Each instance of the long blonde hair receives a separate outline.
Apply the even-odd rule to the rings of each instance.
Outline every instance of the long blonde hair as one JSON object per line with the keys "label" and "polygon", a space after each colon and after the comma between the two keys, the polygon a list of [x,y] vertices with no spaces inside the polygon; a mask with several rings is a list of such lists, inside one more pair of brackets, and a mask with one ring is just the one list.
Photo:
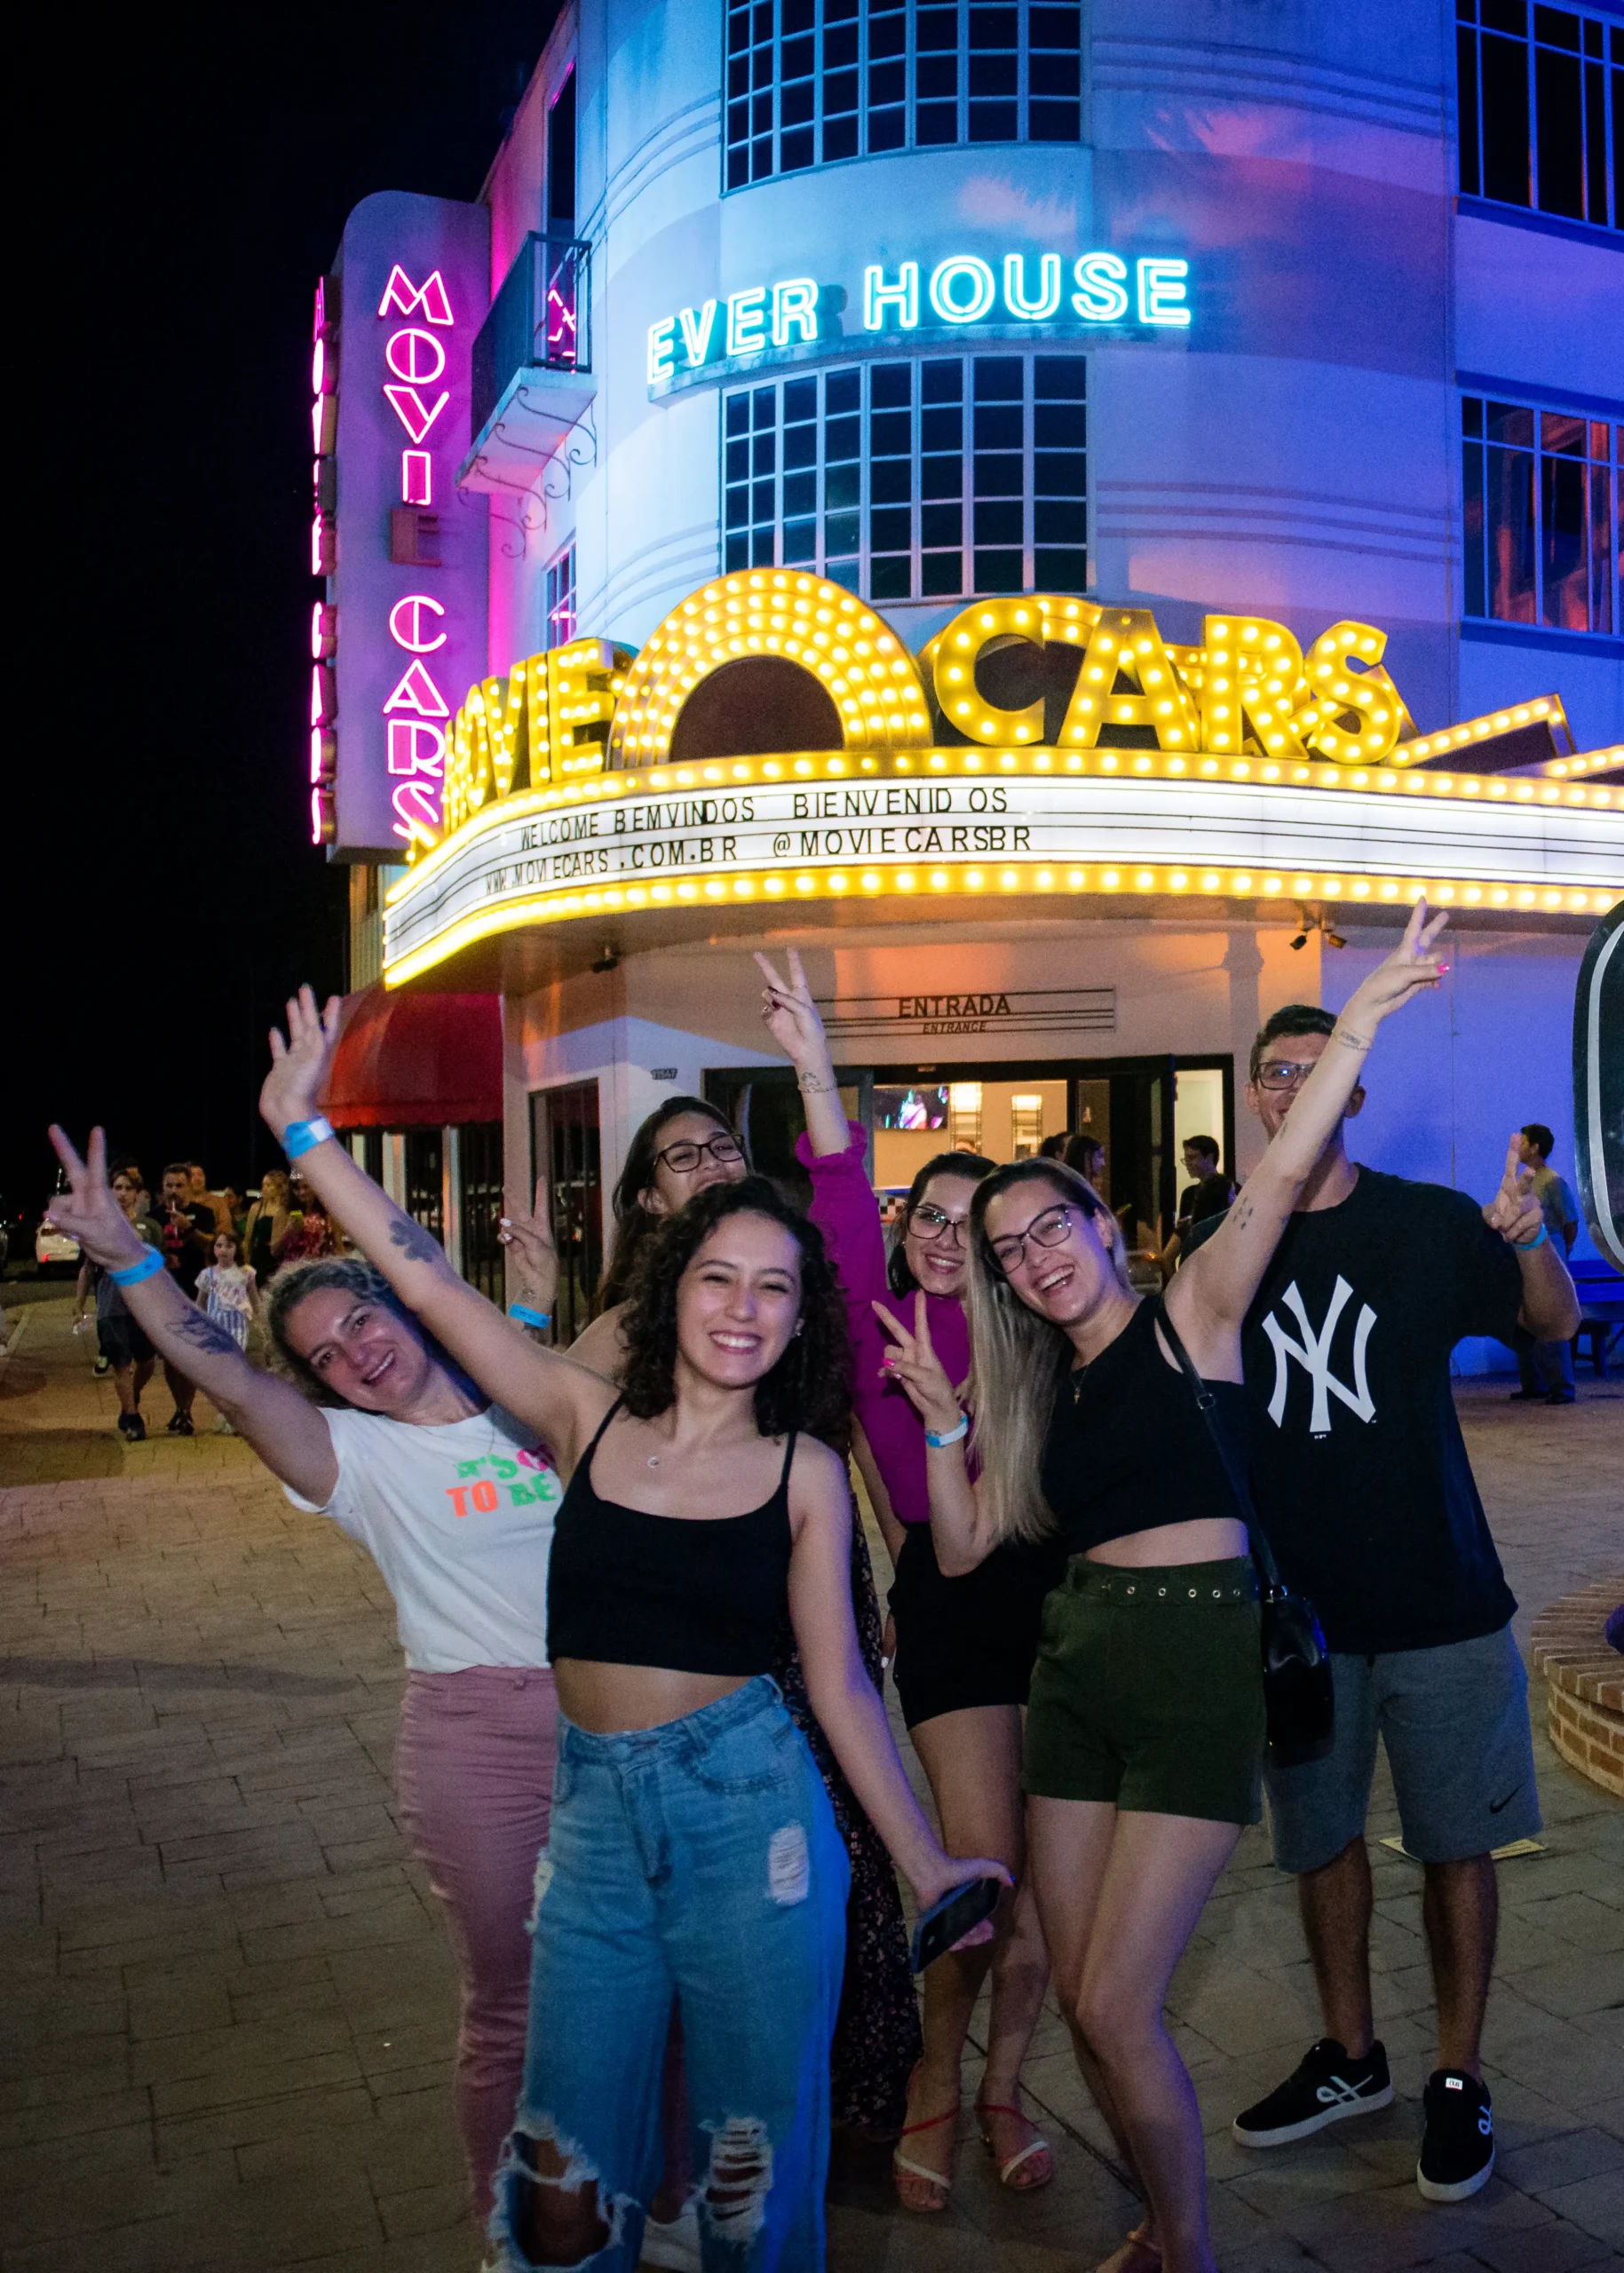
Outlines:
{"label": "long blonde hair", "polygon": [[1080,1174],[1052,1159],[1024,1160],[1004,1166],[978,1184],[970,1207],[966,1307],[971,1349],[971,1370],[966,1396],[974,1417],[970,1445],[980,1467],[978,1490],[983,1509],[998,1540],[1035,1541],[1052,1532],[1056,1523],[1040,1485],[1042,1454],[1058,1389],[1073,1360],[1073,1347],[1064,1332],[1023,1303],[996,1263],[985,1230],[987,1207],[994,1198],[1025,1183],[1047,1184],[1061,1203],[1080,1205],[1092,1220],[1124,1291],[1133,1295],[1121,1228],[1103,1199]]}

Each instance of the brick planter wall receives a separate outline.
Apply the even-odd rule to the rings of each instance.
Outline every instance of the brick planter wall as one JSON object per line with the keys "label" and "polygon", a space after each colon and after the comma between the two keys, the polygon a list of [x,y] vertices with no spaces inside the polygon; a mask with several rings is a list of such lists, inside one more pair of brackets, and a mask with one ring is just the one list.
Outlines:
{"label": "brick planter wall", "polygon": [[1624,1799],[1624,1657],[1606,1645],[1604,1630],[1606,1620],[1624,1598],[1624,1573],[1590,1584],[1549,1606],[1535,1621],[1532,1640],[1533,1662],[1547,1684],[1549,1735],[1554,1747],[1571,1766],[1612,1794]]}

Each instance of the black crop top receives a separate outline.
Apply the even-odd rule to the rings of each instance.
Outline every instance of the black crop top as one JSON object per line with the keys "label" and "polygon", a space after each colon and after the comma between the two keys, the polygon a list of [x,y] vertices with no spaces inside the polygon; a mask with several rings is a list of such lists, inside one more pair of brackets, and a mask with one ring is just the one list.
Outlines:
{"label": "black crop top", "polygon": [[772,1670],[788,1620],[788,1581],[792,1543],[788,1509],[788,1481],[796,1435],[790,1431],[778,1487],[764,1505],[735,1517],[693,1519],[658,1516],[602,1499],[592,1485],[592,1460],[604,1434],[621,1406],[616,1401],[574,1473],[556,1519],[549,1570],[547,1649],[550,1661],[572,1659],[713,1675],[751,1675]]}
{"label": "black crop top", "polygon": [[[1070,1554],[1083,1554],[1108,1540],[1173,1523],[1240,1516],[1232,1492],[1189,1381],[1163,1357],[1153,1330],[1161,1305],[1146,1300],[1121,1334],[1089,1365],[1065,1376],[1058,1388],[1040,1464],[1042,1492]],[[1209,1382],[1220,1424],[1233,1445],[1244,1446],[1246,1403],[1241,1384]]]}

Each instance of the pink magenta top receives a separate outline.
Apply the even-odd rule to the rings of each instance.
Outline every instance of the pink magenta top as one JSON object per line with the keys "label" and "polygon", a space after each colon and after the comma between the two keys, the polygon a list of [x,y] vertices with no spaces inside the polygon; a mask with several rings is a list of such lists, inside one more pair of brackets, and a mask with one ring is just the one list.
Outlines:
{"label": "pink magenta top", "polygon": [[[899,1386],[881,1374],[882,1360],[892,1346],[869,1306],[875,1299],[911,1332],[914,1327],[915,1295],[893,1295],[887,1286],[885,1250],[879,1210],[864,1169],[867,1137],[860,1125],[850,1122],[851,1142],[844,1155],[814,1156],[806,1135],[796,1139],[796,1156],[810,1173],[814,1186],[809,1217],[820,1230],[842,1281],[853,1348],[853,1411],[868,1440],[897,1517],[903,1524],[925,1524],[930,1518],[923,1422]],[[962,1384],[970,1367],[969,1332],[963,1307],[957,1297],[926,1295],[931,1342],[951,1382]]]}

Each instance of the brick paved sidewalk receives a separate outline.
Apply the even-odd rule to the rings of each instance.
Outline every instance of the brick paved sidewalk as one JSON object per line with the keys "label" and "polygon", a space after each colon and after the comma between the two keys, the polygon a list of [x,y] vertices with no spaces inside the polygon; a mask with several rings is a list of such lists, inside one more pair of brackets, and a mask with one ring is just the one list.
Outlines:
{"label": "brick paved sidewalk", "polygon": [[[36,1306],[15,1355],[0,1365],[0,2273],[272,2272],[475,2273],[480,2243],[464,2215],[448,2081],[456,1986],[443,1927],[397,1826],[390,1771],[400,1675],[391,1604],[371,1564],[329,1525],[292,1510],[241,1441],[214,1436],[202,1399],[198,1437],[123,1447],[111,1431],[115,1404],[55,1301]],[[1230,2116],[1293,2063],[1317,2027],[1290,1887],[1273,1873],[1261,1833],[1248,1833],[1176,1981],[1172,2003],[1208,2119],[1217,2245],[1226,2273],[1315,2265],[1355,2273],[1428,2265],[1439,2273],[1565,2273],[1617,2264],[1624,2219],[1624,1812],[1558,1763],[1540,1735],[1547,1853],[1501,1866],[1504,1930],[1488,2047],[1503,2174],[1470,2204],[1430,2209],[1411,2182],[1431,2000],[1419,1928],[1419,1873],[1378,1845],[1377,2003],[1401,2098],[1386,2114],[1275,2156],[1246,2155],[1228,2141]],[[1051,2010],[1027,2071],[1057,2144],[1057,2183],[1029,2200],[1001,2196],[969,2135],[947,2215],[926,2222],[896,2210],[883,2166],[841,2163],[830,2220],[835,2273],[1088,2273],[1133,2217]],[[1462,1398],[1474,1457],[1526,1624],[1546,1601],[1620,1563],[1617,1477],[1624,1461],[1624,1387],[1583,1380],[1575,1409],[1507,1407],[1502,1385],[1472,1385]],[[1372,1838],[1397,1828],[1383,1793]],[[159,1385],[146,1400],[161,1425],[170,1407]]]}

